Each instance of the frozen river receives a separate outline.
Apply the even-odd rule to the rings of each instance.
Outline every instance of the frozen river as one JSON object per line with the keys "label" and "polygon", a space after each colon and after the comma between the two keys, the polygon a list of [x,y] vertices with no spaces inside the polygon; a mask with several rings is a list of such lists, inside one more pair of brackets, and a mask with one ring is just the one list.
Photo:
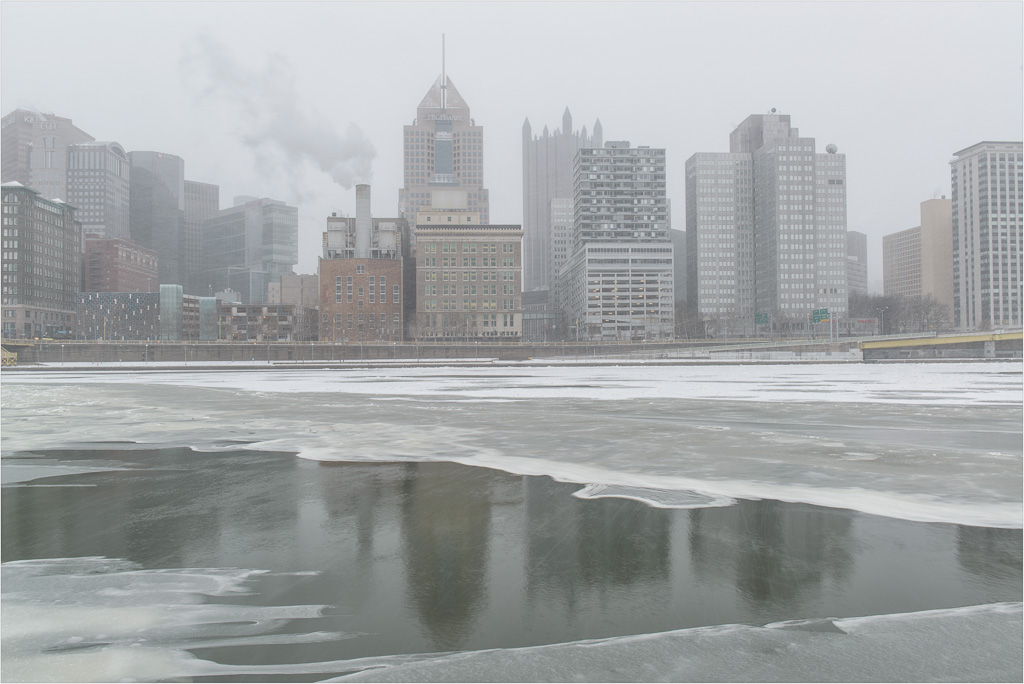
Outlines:
{"label": "frozen river", "polygon": [[562,367],[540,366],[247,371],[199,369],[4,374],[3,381],[3,680],[158,679],[305,681],[335,677],[394,680],[973,680],[1019,681],[1021,672],[1022,377],[1018,363],[964,364]]}

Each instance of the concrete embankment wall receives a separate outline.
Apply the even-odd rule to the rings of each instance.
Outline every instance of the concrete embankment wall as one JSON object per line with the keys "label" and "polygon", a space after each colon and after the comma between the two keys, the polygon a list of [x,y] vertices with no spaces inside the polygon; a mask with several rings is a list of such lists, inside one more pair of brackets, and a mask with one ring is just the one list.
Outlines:
{"label": "concrete embankment wall", "polygon": [[307,362],[376,360],[465,359],[496,359],[513,361],[542,357],[596,357],[638,354],[658,356],[672,349],[679,349],[678,345],[634,344],[629,345],[523,344],[376,344],[357,345],[308,343],[283,344],[277,343],[151,343],[61,343],[55,342],[15,347],[19,363],[144,362],[159,363],[202,362],[278,361]]}

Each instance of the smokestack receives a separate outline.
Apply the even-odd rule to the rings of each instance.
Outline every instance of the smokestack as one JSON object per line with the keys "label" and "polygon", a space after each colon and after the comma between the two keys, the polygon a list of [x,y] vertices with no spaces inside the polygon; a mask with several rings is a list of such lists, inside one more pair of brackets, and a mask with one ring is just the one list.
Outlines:
{"label": "smokestack", "polygon": [[355,258],[369,258],[371,242],[372,223],[371,212],[371,190],[369,184],[358,184],[356,189]]}

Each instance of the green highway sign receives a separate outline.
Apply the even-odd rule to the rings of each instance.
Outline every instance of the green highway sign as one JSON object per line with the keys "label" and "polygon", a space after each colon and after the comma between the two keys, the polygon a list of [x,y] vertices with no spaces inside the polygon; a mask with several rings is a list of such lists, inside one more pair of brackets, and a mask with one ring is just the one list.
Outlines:
{"label": "green highway sign", "polygon": [[768,313],[755,313],[755,324],[769,324],[770,321]]}
{"label": "green highway sign", "polygon": [[813,310],[813,323],[825,322],[829,322],[829,312],[827,308]]}

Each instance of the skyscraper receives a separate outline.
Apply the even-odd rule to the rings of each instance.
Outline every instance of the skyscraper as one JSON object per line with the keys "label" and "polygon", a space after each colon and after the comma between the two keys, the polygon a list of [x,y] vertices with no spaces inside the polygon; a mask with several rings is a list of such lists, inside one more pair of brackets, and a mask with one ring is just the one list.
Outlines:
{"label": "skyscraper", "polygon": [[868,295],[868,289],[867,235],[857,231],[847,231],[847,278],[848,294],[855,294]]}
{"label": "skyscraper", "polygon": [[730,153],[697,153],[686,162],[688,302],[697,313],[720,319],[738,318],[743,324],[751,324],[754,313],[775,313],[801,321],[814,309],[827,307],[832,315],[847,314],[845,157],[830,144],[824,153],[817,153],[815,138],[800,137],[798,129],[790,127],[790,116],[775,113],[750,116],[730,134]]}
{"label": "skyscraper", "polygon": [[953,323],[964,329],[982,329],[1003,325],[1021,326],[1022,249],[1024,245],[1024,227],[1022,213],[1024,196],[1024,148],[1021,142],[995,142],[985,141],[956,152],[951,164],[953,254]]}
{"label": "skyscraper", "polygon": [[667,202],[665,176],[665,150],[641,146],[633,148],[628,141],[608,141],[602,149],[584,148],[578,151],[574,165],[574,220],[572,249],[559,274],[556,289],[558,302],[566,313],[572,337],[591,339],[622,340],[669,338],[674,332],[673,248],[668,230]]}
{"label": "skyscraper", "polygon": [[130,161],[122,146],[115,142],[94,142],[74,143],[67,148],[66,199],[76,207],[76,216],[82,225],[83,234],[112,239],[128,239],[130,235]]}
{"label": "skyscraper", "polygon": [[752,316],[754,312],[754,196],[752,155],[743,153],[697,153],[686,161],[686,268],[688,309],[711,319],[729,319]]}
{"label": "skyscraper", "polygon": [[559,210],[551,203],[557,199],[573,200],[573,165],[577,151],[582,148],[602,148],[602,130],[599,118],[595,123],[592,136],[588,135],[586,127],[581,132],[572,131],[572,116],[567,106],[562,116],[562,127],[550,134],[546,125],[540,136],[533,136],[529,119],[525,121],[523,127],[523,174],[524,292],[550,288],[557,274],[558,267],[554,262],[554,254],[557,250],[552,233],[552,212]]}
{"label": "skyscraper", "polygon": [[185,293],[202,296],[209,295],[208,291],[204,293],[197,280],[198,274],[204,267],[202,250],[203,246],[203,226],[205,221],[217,214],[220,209],[219,186],[213,184],[184,180],[184,220],[183,253],[185,276]]}
{"label": "skyscraper", "polygon": [[176,284],[184,286],[186,279],[185,263],[184,162],[179,156],[151,151],[134,151],[129,153],[130,168],[130,236],[134,242],[157,253],[160,284]]}
{"label": "skyscraper", "polygon": [[23,109],[17,109],[2,118],[0,162],[2,182],[16,181],[39,192],[44,198],[67,200],[68,146],[93,141],[93,137],[74,126],[70,119]]}
{"label": "skyscraper", "polygon": [[470,108],[448,77],[443,72],[418,105],[416,118],[412,124],[404,127],[404,187],[400,190],[399,212],[410,225],[415,225],[417,210],[431,206],[430,194],[432,189],[459,187],[466,191],[470,210],[479,213],[483,224],[489,223],[489,193],[484,187],[484,143],[482,126],[477,126],[470,115]]}

